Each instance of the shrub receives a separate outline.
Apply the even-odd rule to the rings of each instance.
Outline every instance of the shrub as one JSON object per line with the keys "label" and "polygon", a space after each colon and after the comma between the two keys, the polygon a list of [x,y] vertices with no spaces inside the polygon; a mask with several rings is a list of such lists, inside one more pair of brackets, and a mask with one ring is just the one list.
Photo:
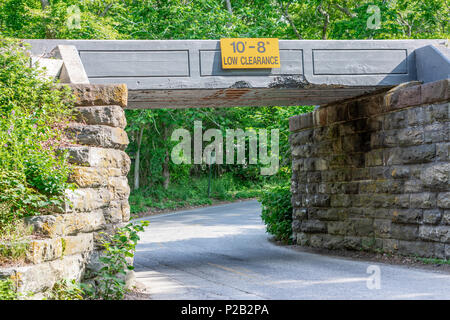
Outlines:
{"label": "shrub", "polygon": [[16,292],[16,288],[12,280],[10,279],[3,279],[5,280],[0,279],[0,301],[3,300],[16,300],[19,298],[19,294]]}
{"label": "shrub", "polygon": [[125,227],[119,228],[112,237],[102,232],[103,238],[101,242],[104,249],[100,258],[103,267],[94,275],[94,283],[88,284],[82,284],[82,287],[87,296],[93,299],[116,300],[123,299],[126,292],[125,286],[126,284],[124,278],[126,274],[127,270],[133,270],[134,268],[129,259],[134,257],[135,248],[139,239],[138,232],[144,231],[144,227],[149,225],[149,221],[141,221],[141,224],[128,223]]}
{"label": "shrub", "polygon": [[55,283],[51,290],[47,294],[47,300],[83,300],[83,296],[84,292],[76,282],[75,280],[70,280],[64,279]]}
{"label": "shrub", "polygon": [[21,221],[14,221],[3,225],[2,227],[2,231],[0,234],[0,264],[4,262],[15,262],[20,261],[24,261],[29,248],[29,241],[26,237],[32,234],[32,226],[27,226]]}
{"label": "shrub", "polygon": [[262,203],[262,219],[266,225],[267,232],[273,235],[275,239],[286,243],[290,243],[292,239],[292,213],[291,194],[289,186],[277,186],[267,190],[267,191],[261,193],[259,201]]}
{"label": "shrub", "polygon": [[67,182],[70,168],[64,153],[57,152],[63,140],[64,124],[71,118],[73,98],[69,88],[59,86],[51,80],[44,77],[43,72],[36,67],[30,66],[29,56],[27,52],[28,47],[17,40],[0,39],[0,204],[2,208],[0,218],[0,229],[9,222],[27,216],[40,214],[48,212],[56,207],[62,207],[64,200],[64,190],[69,186]]}

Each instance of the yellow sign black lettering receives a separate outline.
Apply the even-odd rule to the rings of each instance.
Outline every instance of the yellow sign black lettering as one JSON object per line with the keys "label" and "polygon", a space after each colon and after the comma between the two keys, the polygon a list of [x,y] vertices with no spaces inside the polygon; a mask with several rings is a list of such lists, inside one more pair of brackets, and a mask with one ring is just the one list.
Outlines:
{"label": "yellow sign black lettering", "polygon": [[221,48],[222,69],[265,68],[281,68],[280,60],[278,39],[274,38],[226,38],[220,40]]}

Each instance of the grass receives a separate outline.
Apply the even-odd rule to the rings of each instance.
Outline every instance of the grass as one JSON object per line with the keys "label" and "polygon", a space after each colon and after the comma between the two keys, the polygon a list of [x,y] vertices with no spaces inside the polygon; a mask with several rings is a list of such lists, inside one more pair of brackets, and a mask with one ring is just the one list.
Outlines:
{"label": "grass", "polygon": [[132,191],[129,200],[132,215],[152,210],[176,209],[185,207],[203,205],[210,205],[222,201],[231,201],[241,199],[245,199],[258,197],[263,190],[268,188],[277,184],[277,180],[271,180],[259,182],[249,181],[243,181],[229,175],[225,175],[221,177],[212,179],[211,184],[211,194],[208,198],[208,179],[205,177],[194,178],[187,180],[170,184],[168,189],[164,190],[161,185]]}
{"label": "grass", "polygon": [[17,220],[6,224],[4,222],[0,227],[0,264],[4,263],[17,262],[24,260],[29,246],[29,241],[28,237],[32,234],[32,227],[25,226],[25,225],[21,220]]}
{"label": "grass", "polygon": [[422,262],[426,264],[439,265],[450,265],[450,260],[434,258],[424,258],[416,257],[417,260]]}

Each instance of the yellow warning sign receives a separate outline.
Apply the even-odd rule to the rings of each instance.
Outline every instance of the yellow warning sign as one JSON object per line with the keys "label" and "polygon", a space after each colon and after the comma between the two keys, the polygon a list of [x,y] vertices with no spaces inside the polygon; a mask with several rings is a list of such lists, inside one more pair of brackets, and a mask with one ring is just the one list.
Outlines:
{"label": "yellow warning sign", "polygon": [[281,68],[280,64],[279,43],[277,38],[225,38],[220,40],[221,49],[222,69],[267,68]]}

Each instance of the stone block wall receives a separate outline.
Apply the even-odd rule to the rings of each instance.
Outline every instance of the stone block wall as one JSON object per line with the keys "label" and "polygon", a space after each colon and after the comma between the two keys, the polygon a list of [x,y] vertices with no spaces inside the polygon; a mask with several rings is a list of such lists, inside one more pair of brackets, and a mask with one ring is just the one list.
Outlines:
{"label": "stone block wall", "polygon": [[410,83],[399,86],[388,92],[331,105],[319,107],[316,111],[290,118],[290,141],[293,159],[292,170],[293,237],[298,245],[332,249],[377,250],[402,254],[450,259],[450,164],[449,160],[450,136],[449,126],[450,96],[449,79],[427,84]]}
{"label": "stone block wall", "polygon": [[70,161],[73,165],[73,171],[70,178],[79,188],[67,191],[68,202],[63,212],[27,218],[26,222],[34,227],[34,231],[44,239],[31,241],[26,260],[27,264],[23,266],[0,269],[0,277],[10,277],[16,281],[20,292],[42,292],[52,287],[55,282],[64,279],[73,279],[80,280],[85,276],[87,268],[95,268],[100,250],[98,239],[100,232],[111,232],[115,227],[120,226],[129,220],[130,214],[128,199],[130,190],[126,176],[130,167],[130,159],[124,151],[129,141],[125,130],[126,120],[123,108],[127,105],[127,89],[125,85],[70,85],[76,96],[76,122],[70,123],[66,130],[68,135],[75,142],[66,148]]}

